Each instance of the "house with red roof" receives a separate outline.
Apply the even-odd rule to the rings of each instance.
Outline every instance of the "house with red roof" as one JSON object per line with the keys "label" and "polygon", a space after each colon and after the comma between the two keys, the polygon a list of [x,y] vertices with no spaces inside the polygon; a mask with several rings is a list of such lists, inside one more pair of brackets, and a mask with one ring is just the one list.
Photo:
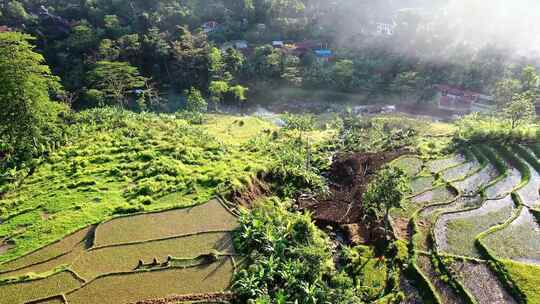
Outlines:
{"label": "house with red roof", "polygon": [[487,113],[494,111],[496,107],[493,97],[483,94],[467,90],[455,86],[440,84],[435,86],[437,93],[437,100],[439,109],[452,111],[461,114],[466,114],[474,112]]}

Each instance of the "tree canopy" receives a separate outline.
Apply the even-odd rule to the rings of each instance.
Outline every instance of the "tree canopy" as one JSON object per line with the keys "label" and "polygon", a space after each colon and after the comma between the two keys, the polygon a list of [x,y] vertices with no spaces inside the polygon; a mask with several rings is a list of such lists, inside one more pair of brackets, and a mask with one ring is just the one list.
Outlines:
{"label": "tree canopy", "polygon": [[4,150],[15,153],[32,154],[45,149],[41,146],[55,140],[60,131],[55,123],[58,119],[59,112],[67,108],[53,101],[48,97],[61,89],[57,77],[53,76],[48,66],[44,64],[43,56],[35,52],[31,36],[15,32],[0,33],[0,109],[0,139],[5,146],[0,146],[0,151]]}

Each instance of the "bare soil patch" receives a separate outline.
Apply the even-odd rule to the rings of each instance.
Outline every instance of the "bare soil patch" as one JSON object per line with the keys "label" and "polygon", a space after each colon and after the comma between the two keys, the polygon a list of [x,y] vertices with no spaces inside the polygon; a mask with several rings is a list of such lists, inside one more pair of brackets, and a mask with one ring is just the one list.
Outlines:
{"label": "bare soil patch", "polygon": [[298,200],[299,208],[311,211],[316,222],[323,225],[338,225],[355,223],[359,223],[361,218],[360,206],[361,208],[362,195],[377,170],[387,163],[407,153],[403,150],[381,153],[353,153],[339,154],[335,156],[330,173],[330,195],[327,197],[300,197]]}
{"label": "bare soil patch", "polygon": [[173,296],[165,298],[155,299],[151,299],[135,302],[129,303],[132,304],[174,304],[182,302],[213,303],[220,303],[232,301],[234,299],[234,295],[232,293],[224,292],[217,293],[195,294]]}
{"label": "bare soil patch", "polygon": [[5,242],[0,244],[0,254],[2,254],[15,247],[15,245],[8,242]]}
{"label": "bare soil patch", "polygon": [[268,196],[271,192],[269,186],[264,182],[262,178],[254,178],[249,185],[245,188],[241,190],[237,190],[232,192],[229,196],[229,200],[239,205],[249,208],[253,202],[261,198]]}

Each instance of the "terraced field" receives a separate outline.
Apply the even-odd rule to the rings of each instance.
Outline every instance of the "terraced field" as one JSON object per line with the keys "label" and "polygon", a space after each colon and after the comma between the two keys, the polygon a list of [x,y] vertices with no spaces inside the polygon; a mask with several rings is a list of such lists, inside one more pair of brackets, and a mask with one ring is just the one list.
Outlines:
{"label": "terraced field", "polygon": [[[394,213],[392,217],[399,217],[408,216],[413,224],[413,234],[407,236],[416,255],[413,262],[440,303],[539,303],[540,288],[535,277],[540,275],[540,251],[540,220],[533,209],[540,205],[540,163],[533,149],[525,146],[503,147],[484,144],[472,148],[467,152],[450,155],[442,159],[425,162],[424,170],[412,178],[413,193],[403,210]],[[474,158],[460,156],[473,154]],[[504,273],[510,274],[507,280]]]}
{"label": "terraced field", "polygon": [[219,200],[215,199],[204,204],[193,207],[117,218],[98,225],[85,228],[55,243],[20,258],[1,265],[0,281],[0,303],[12,304],[25,303],[42,299],[39,303],[128,303],[146,299],[161,298],[186,294],[222,292],[228,288],[234,272],[234,250],[231,231],[238,227],[236,216]]}

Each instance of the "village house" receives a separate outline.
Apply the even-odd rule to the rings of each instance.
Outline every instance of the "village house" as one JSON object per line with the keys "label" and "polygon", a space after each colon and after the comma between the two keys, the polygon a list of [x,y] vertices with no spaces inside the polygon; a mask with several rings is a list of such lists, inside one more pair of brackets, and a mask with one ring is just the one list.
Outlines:
{"label": "village house", "polygon": [[395,29],[397,25],[394,19],[393,18],[389,18],[387,19],[381,19],[375,22],[376,30],[376,34],[379,35],[383,35],[390,36],[394,35]]}
{"label": "village house", "polygon": [[272,41],[272,46],[275,48],[283,48],[284,46],[284,42],[282,41],[276,40],[278,41]]}
{"label": "village house", "polygon": [[324,48],[326,49],[316,49],[313,51],[317,59],[317,61],[322,62],[327,62],[331,60],[332,57],[333,59],[333,54],[332,50],[328,49]]}
{"label": "village house", "polygon": [[496,108],[494,98],[487,95],[466,90],[456,87],[448,85],[436,85],[435,87],[437,91],[436,99],[439,109],[452,111],[458,114],[466,114],[474,112],[487,113],[494,111]]}
{"label": "village house", "polygon": [[203,28],[204,33],[209,33],[214,31],[218,29],[219,27],[219,23],[215,21],[206,21],[202,26],[202,30]]}

